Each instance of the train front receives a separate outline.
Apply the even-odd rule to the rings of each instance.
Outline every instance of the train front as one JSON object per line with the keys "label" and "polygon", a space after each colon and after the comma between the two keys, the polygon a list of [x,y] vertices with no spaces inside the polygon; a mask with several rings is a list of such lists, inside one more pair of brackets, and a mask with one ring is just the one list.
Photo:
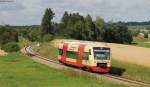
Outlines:
{"label": "train front", "polygon": [[97,72],[108,73],[110,70],[111,65],[110,56],[110,48],[108,47],[93,47],[93,50],[94,62],[96,66],[91,68],[93,70],[91,71]]}

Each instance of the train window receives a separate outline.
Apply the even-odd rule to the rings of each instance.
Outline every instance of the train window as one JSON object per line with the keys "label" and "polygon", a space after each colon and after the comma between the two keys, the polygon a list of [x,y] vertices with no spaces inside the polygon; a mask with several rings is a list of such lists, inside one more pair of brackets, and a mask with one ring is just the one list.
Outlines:
{"label": "train window", "polygon": [[84,60],[88,60],[89,58],[90,53],[88,52],[84,52],[83,57]]}
{"label": "train window", "polygon": [[89,55],[91,55],[91,49],[89,49]]}
{"label": "train window", "polygon": [[63,55],[63,50],[61,49],[59,49],[59,55]]}
{"label": "train window", "polygon": [[93,50],[94,54],[94,58],[97,60],[109,60],[110,58],[110,48],[96,47],[94,47]]}
{"label": "train window", "polygon": [[77,52],[71,51],[67,51],[67,56],[66,54],[67,58],[77,59],[78,57]]}

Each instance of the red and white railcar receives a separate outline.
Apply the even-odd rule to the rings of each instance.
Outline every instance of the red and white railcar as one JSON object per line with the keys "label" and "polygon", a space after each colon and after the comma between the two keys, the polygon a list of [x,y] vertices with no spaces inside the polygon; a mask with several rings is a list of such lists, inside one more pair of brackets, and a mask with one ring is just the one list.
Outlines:
{"label": "red and white railcar", "polygon": [[110,59],[110,49],[106,44],[93,42],[94,43],[90,42],[64,42],[59,45],[59,51],[58,60],[63,63],[66,64],[81,68],[91,71],[95,72],[99,72],[106,73],[110,71],[111,62]]}

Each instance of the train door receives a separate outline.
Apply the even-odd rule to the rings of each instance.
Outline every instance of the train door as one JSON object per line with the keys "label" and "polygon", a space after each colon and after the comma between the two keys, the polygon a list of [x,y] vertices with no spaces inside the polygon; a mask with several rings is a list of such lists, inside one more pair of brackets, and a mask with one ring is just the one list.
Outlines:
{"label": "train door", "polygon": [[66,55],[68,47],[68,44],[66,43],[64,43],[63,48],[63,55],[61,57],[61,61],[65,63],[66,63]]}
{"label": "train door", "polygon": [[84,49],[85,45],[81,45],[83,44],[79,45],[78,50],[78,54],[77,65],[82,67],[84,65],[82,63],[83,59]]}
{"label": "train door", "polygon": [[83,54],[83,58],[85,65],[90,65],[90,61],[91,53],[90,48],[89,50],[84,52]]}

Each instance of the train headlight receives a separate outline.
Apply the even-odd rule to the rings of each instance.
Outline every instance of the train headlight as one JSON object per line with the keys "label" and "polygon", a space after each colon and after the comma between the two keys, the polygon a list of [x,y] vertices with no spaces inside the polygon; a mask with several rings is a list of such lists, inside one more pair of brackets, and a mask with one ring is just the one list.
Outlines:
{"label": "train headlight", "polygon": [[107,67],[111,67],[111,63],[107,63]]}
{"label": "train headlight", "polygon": [[94,61],[94,63],[97,63],[97,61]]}

